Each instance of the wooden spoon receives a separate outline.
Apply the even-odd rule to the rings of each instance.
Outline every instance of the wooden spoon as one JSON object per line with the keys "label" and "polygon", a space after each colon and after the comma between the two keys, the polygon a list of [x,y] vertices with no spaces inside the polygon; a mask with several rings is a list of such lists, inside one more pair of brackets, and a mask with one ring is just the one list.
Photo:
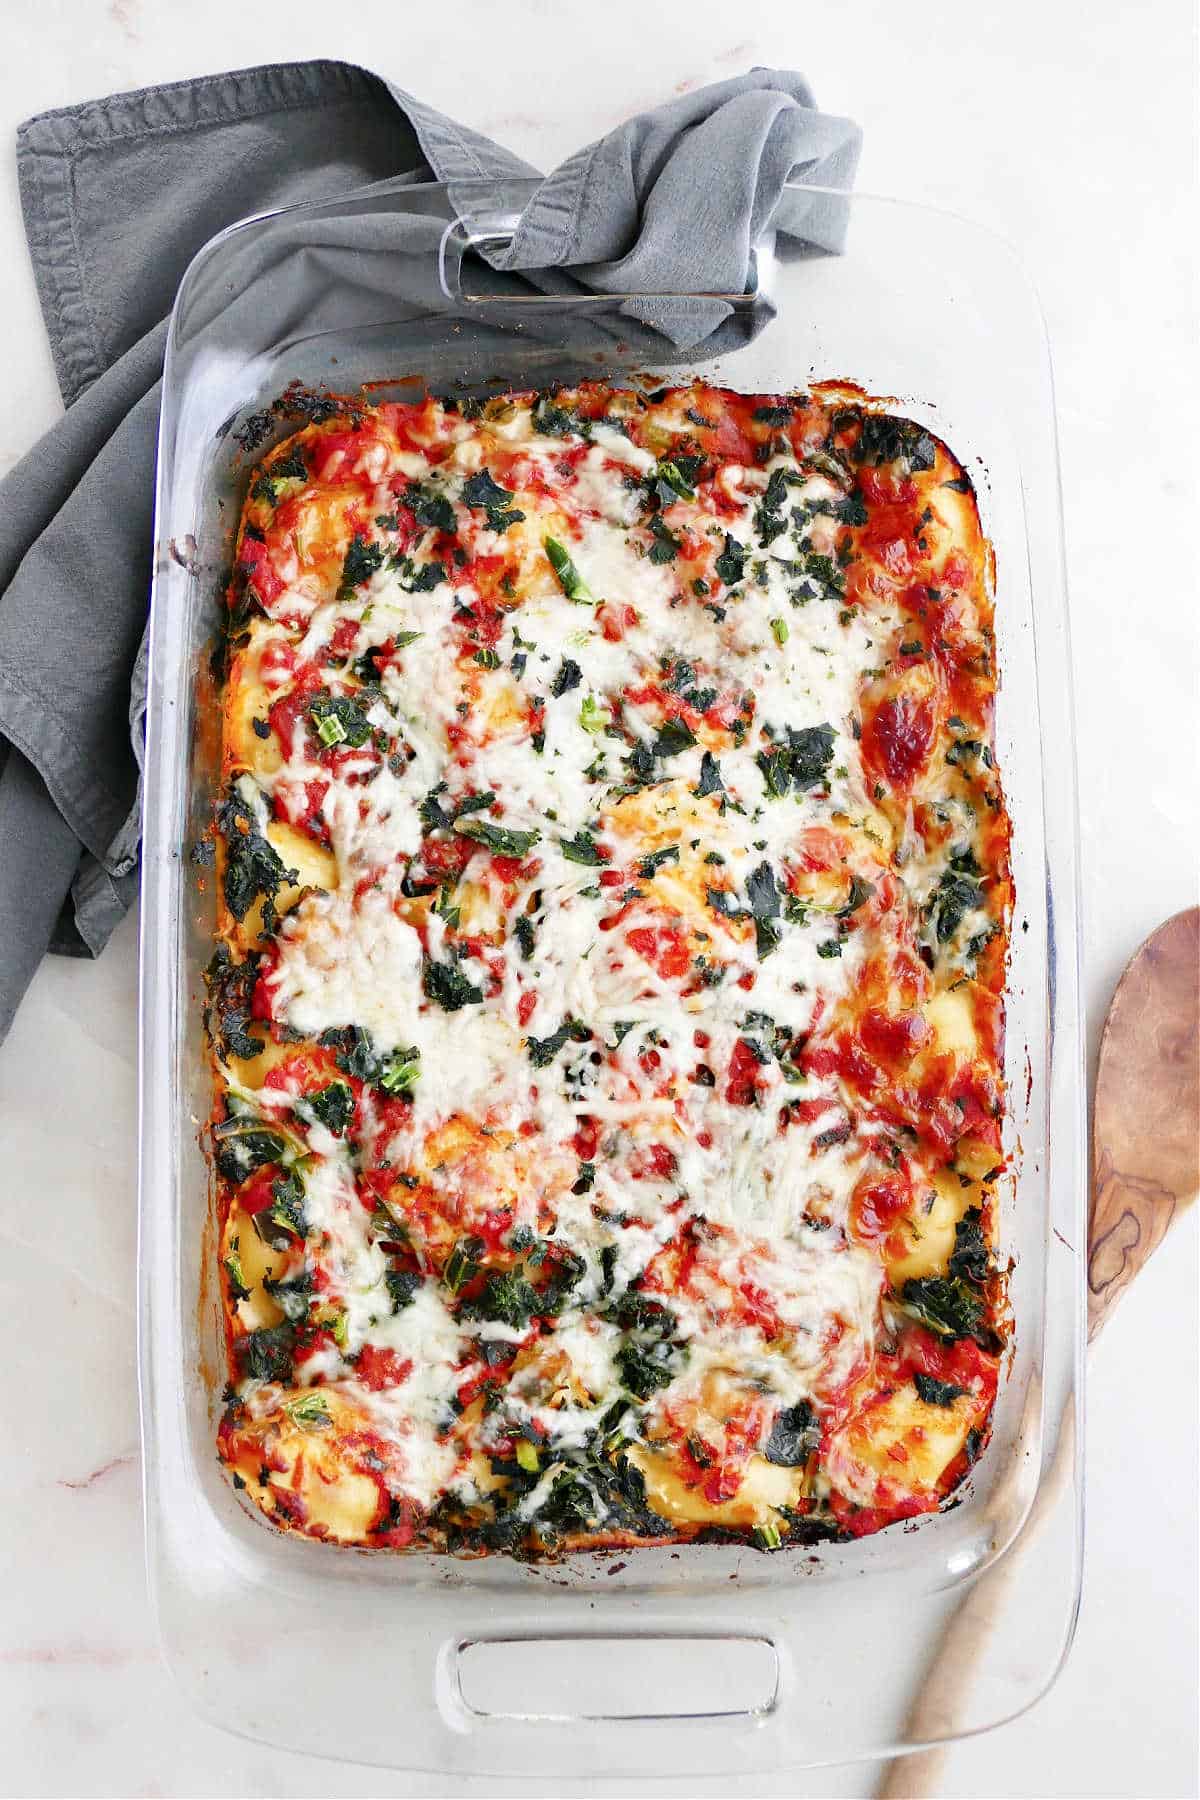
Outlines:
{"label": "wooden spoon", "polygon": [[[1122,1295],[1161,1242],[1176,1215],[1195,1199],[1200,1185],[1200,909],[1192,908],[1169,919],[1142,944],[1116,987],[1101,1040],[1093,1113],[1087,1276],[1088,1338],[1091,1343]],[[905,1735],[911,1740],[949,1739],[955,1730],[979,1663],[1020,1564],[1019,1551],[1053,1510],[1073,1462],[1075,1433],[1066,1420],[1052,1465],[1042,1484],[1020,1543],[970,1588],[949,1620],[908,1718]],[[877,1792],[877,1800],[924,1800],[938,1791],[947,1742],[890,1761]]]}

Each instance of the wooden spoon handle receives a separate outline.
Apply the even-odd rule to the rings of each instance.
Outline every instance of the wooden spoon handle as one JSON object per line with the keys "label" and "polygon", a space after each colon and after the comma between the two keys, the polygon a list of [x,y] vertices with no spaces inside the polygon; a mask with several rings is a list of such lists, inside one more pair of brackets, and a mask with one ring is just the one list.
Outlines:
{"label": "wooden spoon handle", "polygon": [[[1075,1440],[1073,1412],[1064,1416],[1055,1456],[1042,1483],[1018,1545],[980,1577],[954,1611],[939,1640],[915,1702],[906,1720],[906,1735],[913,1739],[947,1739],[959,1724],[981,1660],[1020,1571],[1022,1551],[1053,1514],[1066,1485],[1074,1458]],[[931,1742],[927,1748],[892,1759],[876,1792],[877,1800],[926,1800],[940,1789],[942,1771],[950,1742]]]}
{"label": "wooden spoon handle", "polygon": [[[1094,1107],[1087,1274],[1088,1338],[1091,1342],[1130,1283],[1157,1248],[1180,1210],[1195,1200],[1200,1176],[1200,911],[1194,907],[1169,919],[1138,949],[1117,986],[1102,1037]],[[924,1800],[938,1791],[944,1760],[985,1649],[1020,1565],[1023,1549],[1053,1510],[1074,1460],[1073,1418],[1063,1420],[1058,1447],[1019,1543],[969,1590],[947,1624],[906,1723],[909,1740],[945,1740],[889,1762],[877,1792],[878,1800]]]}

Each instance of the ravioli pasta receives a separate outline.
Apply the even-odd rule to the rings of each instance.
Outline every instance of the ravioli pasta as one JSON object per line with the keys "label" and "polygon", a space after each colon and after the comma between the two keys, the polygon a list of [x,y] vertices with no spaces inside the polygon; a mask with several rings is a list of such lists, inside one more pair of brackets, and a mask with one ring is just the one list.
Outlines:
{"label": "ravioli pasta", "polygon": [[280,1528],[357,1545],[543,1554],[583,1547],[743,1536],[765,1549],[867,1533],[940,1507],[986,1442],[1008,1325],[996,1249],[996,1179],[1003,1173],[1003,991],[1011,901],[1008,821],[993,753],[992,567],[969,478],[941,441],[846,386],[754,397],[699,385],[648,394],[590,383],[572,390],[365,407],[324,399],[252,475],[228,598],[221,796],[214,823],[220,931],[207,985],[217,1093],[212,1128],[231,1377],[217,1447],[236,1487]]}

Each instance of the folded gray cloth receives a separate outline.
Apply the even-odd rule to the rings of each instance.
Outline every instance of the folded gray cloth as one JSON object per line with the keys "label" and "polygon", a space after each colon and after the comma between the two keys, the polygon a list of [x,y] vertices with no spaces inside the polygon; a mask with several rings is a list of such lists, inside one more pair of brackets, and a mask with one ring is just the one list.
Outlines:
{"label": "folded gray cloth", "polygon": [[[29,247],[66,413],[0,486],[0,1041],[44,951],[96,955],[133,897],[136,879],[145,632],[150,573],[155,444],[166,319],[186,264],[211,235],[247,214],[346,192],[400,175],[455,183],[536,172],[505,150],[365,71],[335,62],[263,67],[114,97],[34,118],[18,131],[18,168]],[[752,276],[754,244],[773,223],[788,180],[845,190],[852,183],[860,142],[856,125],[817,112],[807,83],[793,73],[756,70],[637,117],[572,157],[537,187],[510,245],[490,257],[498,285],[531,280],[544,289],[577,284],[612,293],[741,292]],[[632,308],[643,327],[680,344],[720,333],[729,308],[694,309],[682,323],[649,300]],[[815,196],[804,238],[836,249],[838,222]]]}

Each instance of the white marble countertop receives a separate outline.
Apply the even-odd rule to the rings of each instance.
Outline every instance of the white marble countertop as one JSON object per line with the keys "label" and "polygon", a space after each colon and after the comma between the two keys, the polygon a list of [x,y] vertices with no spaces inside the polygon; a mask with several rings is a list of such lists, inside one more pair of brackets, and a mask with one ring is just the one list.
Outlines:
{"label": "white marble countertop", "polygon": [[[1179,453],[1190,445],[1195,386],[1188,251],[1194,232],[1191,10],[1183,0],[1078,7],[1028,0],[981,8],[934,0],[915,11],[881,0],[818,8],[756,0],[588,6],[537,0],[459,0],[453,9],[364,0],[342,10],[311,0],[253,9],[240,1],[52,0],[6,11],[0,110],[4,137],[29,113],[122,88],[286,56],[335,55],[382,70],[543,166],[668,94],[763,63],[804,69],[825,106],[857,116],[867,130],[860,187],[947,206],[997,229],[1017,246],[1043,295],[1056,360],[1075,644],[1085,909],[1085,990],[1093,1043],[1117,973],[1148,929],[1194,899],[1196,643],[1195,503]],[[144,1590],[135,1381],[135,921],[128,920],[98,965],[51,962],[41,971],[0,1056],[0,1277],[8,1361],[0,1471],[8,1521],[0,1551],[0,1791],[16,1795],[345,1795],[450,1793],[427,1777],[407,1779],[245,1744],[191,1717],[159,1660]],[[1122,1305],[1093,1358],[1088,1434],[1089,1538],[1082,1624],[1066,1674],[1031,1715],[950,1753],[947,1794],[1177,1796],[1196,1792],[1196,1214],[1192,1214]],[[22,238],[14,170],[8,161],[0,178],[0,302],[8,399],[0,419],[0,473],[60,411]],[[862,1764],[754,1788],[759,1793],[869,1795],[878,1771]]]}

